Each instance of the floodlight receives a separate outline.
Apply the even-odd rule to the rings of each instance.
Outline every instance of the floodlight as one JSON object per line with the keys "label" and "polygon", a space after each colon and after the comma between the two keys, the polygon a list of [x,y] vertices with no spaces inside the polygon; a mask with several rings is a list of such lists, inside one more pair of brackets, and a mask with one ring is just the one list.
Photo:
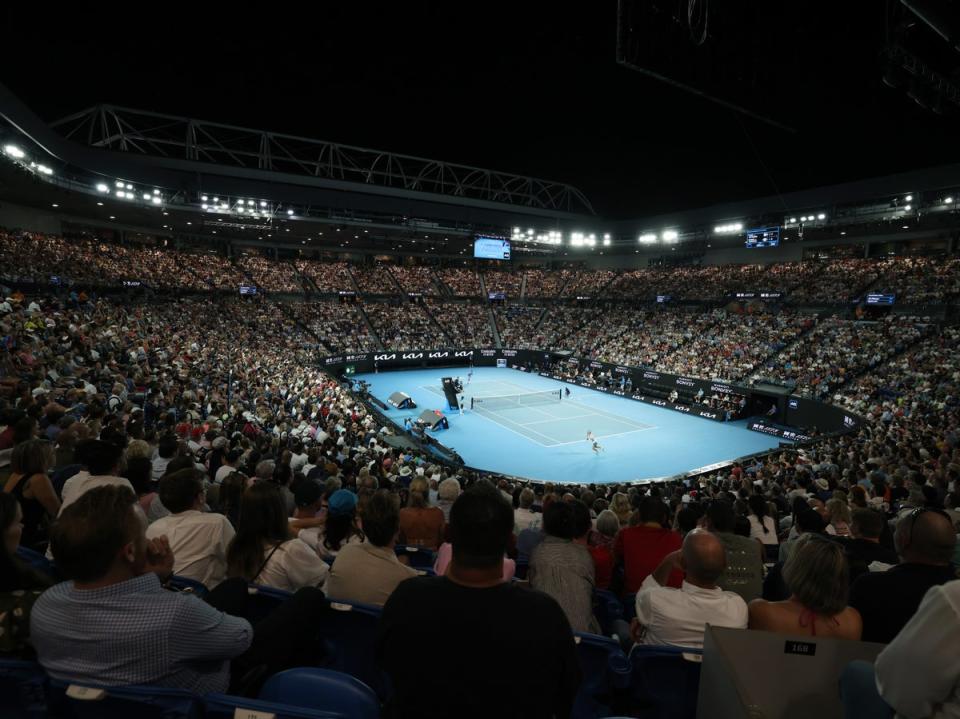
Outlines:
{"label": "floodlight", "polygon": [[152,199],[153,204],[160,204],[162,200],[161,197],[157,196],[153,196]]}
{"label": "floodlight", "polygon": [[109,192],[109,187],[104,183],[99,183],[96,185],[96,189],[100,192]]}
{"label": "floodlight", "polygon": [[908,204],[904,206],[904,210],[906,211],[910,211],[912,208],[913,207],[909,204]]}
{"label": "floodlight", "polygon": [[655,243],[657,239],[657,235],[654,233],[646,233],[639,236],[639,242],[644,244],[648,244]]}
{"label": "floodlight", "polygon": [[905,200],[908,202],[911,202],[913,198],[912,194],[905,196]]}
{"label": "floodlight", "polygon": [[4,152],[10,156],[16,159],[21,159],[25,157],[25,153],[17,146],[12,144],[4,145]]}
{"label": "floodlight", "polygon": [[665,230],[662,234],[663,240],[669,242],[678,240],[678,232],[674,230]]}
{"label": "floodlight", "polygon": [[203,202],[207,202],[208,201],[208,197],[207,195],[203,195],[201,198]]}
{"label": "floodlight", "polygon": [[287,215],[290,216],[291,216],[294,214],[294,210],[292,209],[288,209],[287,211]]}
{"label": "floodlight", "polygon": [[148,193],[143,193],[143,200],[149,200],[151,199],[151,195]]}
{"label": "floodlight", "polygon": [[825,215],[824,213],[821,213],[817,215],[817,219],[820,220],[824,220],[826,216]]}

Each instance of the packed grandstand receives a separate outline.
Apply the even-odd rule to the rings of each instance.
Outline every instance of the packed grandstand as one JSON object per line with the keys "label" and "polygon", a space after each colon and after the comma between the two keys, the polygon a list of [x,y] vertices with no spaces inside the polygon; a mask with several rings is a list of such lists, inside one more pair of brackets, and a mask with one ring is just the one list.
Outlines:
{"label": "packed grandstand", "polygon": [[[208,541],[225,543],[195,566],[179,558],[196,542],[165,528],[176,544],[172,581],[202,594],[236,576],[273,587],[280,599],[306,586],[321,587],[331,599],[381,605],[409,569],[406,563],[375,574],[375,592],[334,558],[397,511],[398,542],[420,552],[417,572],[442,573],[454,499],[489,487],[513,505],[513,534],[507,558],[509,577],[554,593],[582,644],[595,634],[630,633],[616,616],[630,614],[643,577],[699,522],[713,528],[733,552],[738,531],[761,540],[772,562],[804,547],[803,534],[850,535],[850,567],[865,572],[856,542],[874,529],[862,512],[893,520],[927,508],[959,517],[957,438],[958,331],[941,319],[960,289],[960,263],[942,256],[831,260],[769,265],[657,268],[610,273],[572,265],[491,271],[475,267],[281,259],[60,237],[10,229],[0,232],[0,338],[0,451],[7,488],[24,502],[21,554],[51,573],[40,553],[58,539],[52,524],[79,478],[116,474],[115,484],[132,487],[153,527],[190,514],[193,500],[180,496],[205,485],[204,506],[222,518]],[[651,486],[543,484],[464,467],[424,445],[397,445],[398,429],[351,387],[320,369],[320,359],[333,353],[446,348],[505,347],[569,352],[576,357],[747,386],[768,382],[853,412],[865,420],[859,430],[761,454],[700,475]],[[245,570],[225,544],[243,528],[243,485],[259,478],[275,493],[258,501],[279,503],[299,529],[300,555]],[[554,584],[547,565],[566,556],[550,543],[568,535],[586,537],[590,572],[571,586]],[[765,570],[736,565],[751,581],[722,576],[716,584],[746,599],[785,600],[783,585],[760,581]],[[878,638],[888,628],[853,582],[850,596],[862,613],[862,633],[838,624],[838,636]],[[589,717],[620,700],[584,689],[565,700]],[[898,313],[870,314],[860,300],[867,291],[896,292]],[[657,525],[664,538],[656,550],[627,541],[632,528]],[[386,697],[374,669],[362,662],[346,668]],[[716,395],[687,399],[736,412],[738,397]],[[746,285],[780,292],[774,301],[734,297]],[[175,684],[198,692],[228,685],[184,676]],[[139,684],[140,677],[103,668],[98,681]],[[255,692],[265,679],[234,677],[233,692]],[[16,587],[41,588],[51,581],[36,569]],[[585,363],[569,377],[596,383],[604,380]],[[315,526],[319,506],[348,520]],[[29,643],[5,644],[10,652],[31,655]],[[557,519],[560,504],[578,509],[568,519]],[[581,513],[586,529],[563,529]],[[240,284],[259,288],[252,297],[237,294]],[[505,292],[503,301],[485,302],[486,292]],[[37,648],[48,652],[41,630]],[[654,301],[667,290],[671,303]]]}

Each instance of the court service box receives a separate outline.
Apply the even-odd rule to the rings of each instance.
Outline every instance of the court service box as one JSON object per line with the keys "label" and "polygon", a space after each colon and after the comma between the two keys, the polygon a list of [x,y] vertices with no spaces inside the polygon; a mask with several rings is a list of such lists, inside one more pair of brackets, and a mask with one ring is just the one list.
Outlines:
{"label": "court service box", "polygon": [[802,636],[795,637],[759,631],[708,627],[706,631],[698,699],[697,719],[843,719],[843,710],[839,695],[839,679],[844,668],[850,661],[863,660],[873,662],[885,645],[881,644]]}

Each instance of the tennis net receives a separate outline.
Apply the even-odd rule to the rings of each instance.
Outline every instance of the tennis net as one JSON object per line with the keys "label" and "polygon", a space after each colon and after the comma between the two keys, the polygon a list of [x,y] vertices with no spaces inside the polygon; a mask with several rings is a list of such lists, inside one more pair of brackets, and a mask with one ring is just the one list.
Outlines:
{"label": "tennis net", "polygon": [[561,401],[563,389],[535,392],[508,395],[490,396],[475,396],[471,398],[471,409],[498,409],[548,404]]}

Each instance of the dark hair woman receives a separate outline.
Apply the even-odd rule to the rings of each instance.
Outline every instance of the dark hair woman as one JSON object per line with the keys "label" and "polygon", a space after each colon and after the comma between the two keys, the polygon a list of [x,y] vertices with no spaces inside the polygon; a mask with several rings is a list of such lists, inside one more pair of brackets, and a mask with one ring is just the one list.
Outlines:
{"label": "dark hair woman", "polygon": [[244,492],[241,503],[237,532],[227,549],[227,569],[229,577],[242,577],[246,581],[288,591],[295,591],[303,587],[324,587],[329,569],[313,549],[299,538],[291,538],[287,512],[279,487],[271,482],[258,482]]}

